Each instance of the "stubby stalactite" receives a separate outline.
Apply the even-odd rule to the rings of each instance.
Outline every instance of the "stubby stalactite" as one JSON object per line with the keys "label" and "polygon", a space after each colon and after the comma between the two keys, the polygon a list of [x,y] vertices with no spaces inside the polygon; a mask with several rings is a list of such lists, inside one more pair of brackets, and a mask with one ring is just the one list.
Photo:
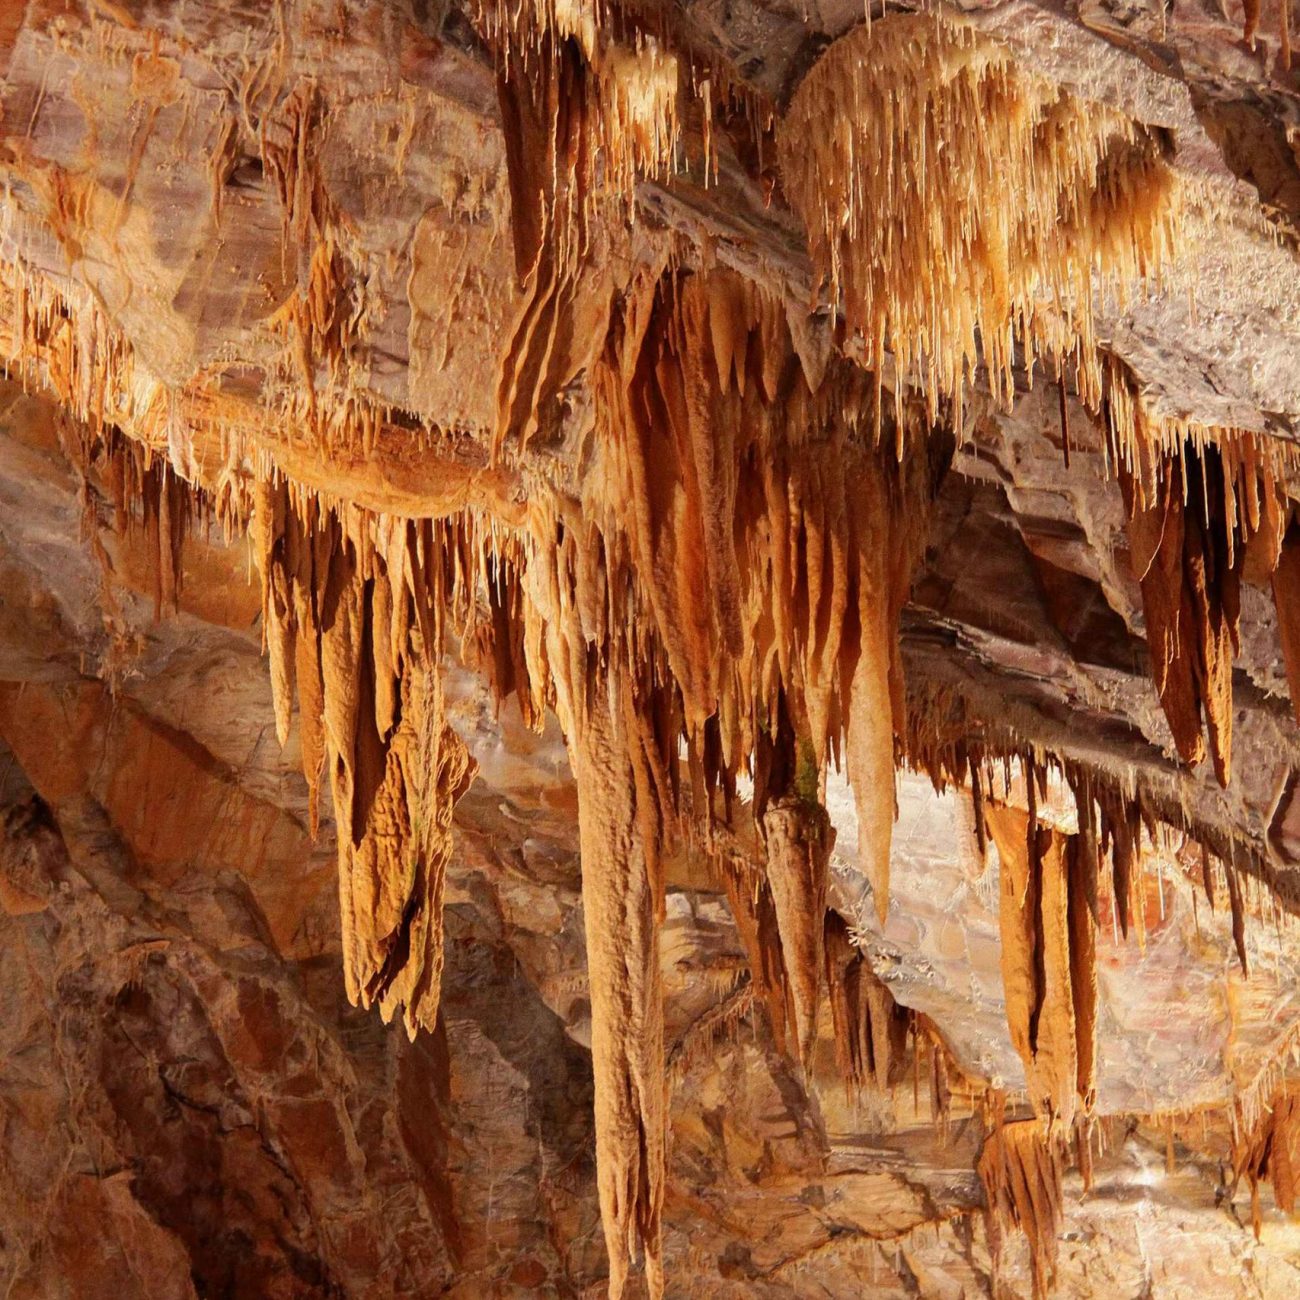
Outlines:
{"label": "stubby stalactite", "polygon": [[1231,1156],[1234,1188],[1244,1176],[1250,1185],[1253,1228],[1257,1240],[1261,1231],[1260,1182],[1267,1181],[1271,1184],[1277,1208],[1292,1217],[1296,1215],[1298,1181],[1300,1177],[1300,1095],[1295,1088],[1284,1084],[1276,1090],[1260,1114],[1248,1126],[1239,1106],[1234,1116],[1233,1136]]}
{"label": "stubby stalactite", "polygon": [[811,1070],[821,998],[823,974],[823,918],[826,913],[830,858],[836,834],[818,797],[816,768],[809,741],[798,738],[783,697],[779,702],[775,734],[760,733],[755,758],[754,810],[763,858],[763,877],[753,898],[732,894],[733,907],[748,913],[741,931],[755,933],[759,949],[757,960],[750,950],[759,988],[765,992],[777,1041],[786,1049],[785,1022],[793,1024],[792,1055],[805,1071]]}
{"label": "stubby stalactite", "polygon": [[425,568],[438,579],[442,571],[431,530],[409,525],[391,529],[386,553],[366,533],[349,533],[333,513],[296,502],[286,486],[263,482],[256,489],[251,526],[263,583],[263,616],[280,739],[288,739],[294,684],[298,690],[300,750],[315,822],[319,783],[328,775],[336,824],[345,984],[353,1004],[378,1007],[386,1022],[400,1013],[409,1035],[436,1023],[443,962],[443,897],[446,866],[451,850],[451,811],[472,780],[474,765],[458,735],[445,723],[440,672],[440,599],[423,586]]}
{"label": "stubby stalactite", "polygon": [[986,1224],[996,1271],[1007,1229],[1019,1229],[1029,1241],[1033,1295],[1038,1300],[1048,1295],[1054,1280],[1058,1251],[1058,1237],[1063,1215],[1062,1177],[1064,1170],[1064,1153],[1059,1139],[1047,1136],[1036,1119],[1006,1123],[999,1112],[981,1153],[977,1168],[984,1191]]}
{"label": "stubby stalactite", "polygon": [[835,836],[823,807],[791,795],[770,805],[762,817],[767,876],[774,907],[782,957],[792,1005],[798,1058],[808,1069],[816,1039],[823,964],[823,919],[826,913],[828,865]]}

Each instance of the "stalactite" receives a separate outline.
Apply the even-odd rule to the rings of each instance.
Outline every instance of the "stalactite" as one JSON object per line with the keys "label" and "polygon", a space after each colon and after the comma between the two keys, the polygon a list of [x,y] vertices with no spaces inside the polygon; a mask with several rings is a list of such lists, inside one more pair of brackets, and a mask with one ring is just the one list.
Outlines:
{"label": "stalactite", "polygon": [[[300,510],[285,486],[264,482],[257,485],[251,529],[263,581],[263,607],[278,725],[287,739],[293,683],[297,680],[303,767],[315,821],[321,766],[328,769],[336,825],[345,982],[351,1002],[378,1006],[386,1022],[400,1013],[409,1035],[435,1025],[443,961],[442,915],[445,869],[451,850],[451,811],[473,777],[474,763],[444,718],[440,669],[440,605],[421,588],[426,604],[423,618],[414,614],[404,532],[384,554],[372,539],[351,533],[334,517]],[[441,570],[437,555],[425,555],[435,578]]]}
{"label": "stalactite", "polygon": [[1070,985],[1073,1002],[1077,1067],[1076,1091],[1086,1115],[1091,1112],[1096,1098],[1097,1072],[1097,1000],[1096,937],[1098,922],[1098,856],[1095,840],[1081,829],[1080,833],[1068,838],[1066,846],[1068,934]]}
{"label": "stalactite", "polygon": [[826,910],[829,859],[835,836],[826,812],[819,804],[791,795],[769,805],[763,817],[767,875],[775,911],[783,961],[793,1008],[797,1054],[805,1069],[811,1069],[821,991],[823,960],[823,922]]}
{"label": "stalactite", "polygon": [[1256,46],[1256,38],[1261,12],[1261,0],[1243,0],[1243,42],[1253,51]]}
{"label": "stalactite", "polygon": [[1249,965],[1245,935],[1245,907],[1239,875],[1234,865],[1224,864],[1230,903],[1232,930],[1235,947],[1243,975],[1249,975]]}
{"label": "stalactite", "polygon": [[1145,902],[1141,888],[1141,810],[1138,802],[1112,791],[1103,795],[1101,801],[1101,841],[1103,849],[1109,849],[1111,859],[1113,903],[1117,913],[1121,933],[1127,939],[1131,927],[1136,926],[1141,942],[1145,946]]}
{"label": "stalactite", "polygon": [[[595,696],[584,718],[576,723],[569,749],[579,792],[584,917],[592,1008],[592,1054],[596,1078],[597,1182],[610,1265],[610,1297],[614,1300],[623,1293],[629,1262],[642,1246],[650,1295],[663,1294],[660,1231],[664,1170],[664,1058],[658,932],[659,899],[641,824],[644,813],[636,804],[647,797],[647,787],[637,779],[628,750],[631,718],[608,715],[603,698]],[[624,686],[623,706],[631,708]]]}
{"label": "stalactite", "polygon": [[1034,1300],[1045,1300],[1054,1280],[1058,1249],[1058,1236],[1062,1220],[1062,1180],[1064,1163],[1059,1140],[1046,1136],[1039,1121],[1004,1122],[999,1112],[979,1158],[978,1171],[984,1191],[987,1229],[996,1271],[1006,1230],[1017,1227],[1029,1240]]}
{"label": "stalactite", "polygon": [[579,568],[574,537],[557,524],[557,544],[529,565],[530,598],[546,618],[545,649],[578,793],[584,919],[592,1013],[592,1049],[595,1090],[597,1183],[610,1269],[609,1295],[615,1300],[623,1294],[631,1262],[642,1252],[650,1296],[663,1294],[660,1229],[664,1182],[665,1132],[663,1012],[659,949],[664,890],[659,856],[665,816],[659,772],[665,760],[654,732],[650,681],[619,656],[603,662],[592,650],[582,622],[594,594],[584,588],[592,570]]}
{"label": "stalactite", "polygon": [[[872,1088],[884,1094],[903,1077],[907,1062],[907,1039],[914,1026],[912,1013],[897,1004],[888,987],[877,978],[864,954],[854,945],[848,925],[836,911],[826,911],[823,948],[837,1060],[843,1084],[854,1094]],[[936,1063],[942,1054],[936,1045]]]}
{"label": "stalactite", "polygon": [[1095,945],[1085,875],[1096,870],[1096,859],[1087,862],[1062,834],[1039,824],[1033,813],[994,805],[985,810],[1001,864],[1001,928],[1003,985],[1011,1041],[1024,1062],[1030,1099],[1037,1115],[1068,1132],[1081,1102],[1088,1107],[1095,1089]]}
{"label": "stalactite", "polygon": [[1258,1194],[1259,1183],[1266,1180],[1271,1183],[1278,1209],[1291,1216],[1296,1216],[1297,1182],[1300,1177],[1300,1095],[1293,1087],[1284,1085],[1276,1090],[1265,1108],[1250,1124],[1239,1111],[1233,1127],[1232,1162],[1234,1191],[1244,1175],[1251,1186],[1253,1227],[1258,1240],[1261,1228]]}
{"label": "stalactite", "polygon": [[785,1053],[791,1050],[787,1025],[793,1018],[789,1003],[789,991],[775,906],[766,876],[741,863],[735,855],[727,855],[720,864],[720,873],[725,889],[731,914],[737,927],[750,971],[752,984],[762,1001],[777,1051]]}
{"label": "stalactite", "polygon": [[1016,342],[1031,355],[1075,364],[1077,391],[1095,408],[1101,391],[1092,320],[1093,266],[1120,285],[1155,272],[1172,251],[1179,207],[1177,185],[1156,135],[1103,105],[1077,99],[1054,83],[1015,66],[1007,50],[946,12],[894,15],[856,28],[830,46],[796,90],[777,136],[785,194],[807,228],[815,267],[850,331],[862,338],[867,367],[880,367],[890,352],[905,376],[925,387],[933,413],[941,397],[958,401],[977,363],[977,335],[995,395],[1010,401]]}

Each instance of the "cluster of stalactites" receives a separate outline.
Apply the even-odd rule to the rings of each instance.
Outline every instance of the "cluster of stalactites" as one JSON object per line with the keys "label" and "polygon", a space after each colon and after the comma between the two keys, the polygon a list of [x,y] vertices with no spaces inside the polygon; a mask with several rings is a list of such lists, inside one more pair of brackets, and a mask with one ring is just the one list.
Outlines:
{"label": "cluster of stalactites", "polygon": [[[914,410],[905,410],[902,460],[877,444],[874,381],[855,366],[834,363],[818,385],[810,387],[782,309],[752,285],[727,271],[663,276],[632,287],[617,315],[592,380],[599,461],[584,487],[584,517],[601,522],[610,593],[636,586],[669,675],[678,688],[699,815],[719,788],[729,802],[738,771],[756,776],[775,745],[799,748],[812,776],[802,794],[815,800],[828,762],[843,760],[858,803],[861,859],[882,909],[887,905],[889,841],[894,813],[894,743],[904,695],[896,624],[924,538],[940,449]],[[611,626],[627,623],[615,608]]]}
{"label": "cluster of stalactites", "polygon": [[1062,1137],[1047,1133],[1037,1119],[1005,1123],[1000,1108],[979,1159],[978,1171],[984,1191],[987,1232],[996,1272],[1007,1229],[1018,1228],[1029,1242],[1034,1300],[1042,1300],[1049,1292],[1054,1280],[1063,1210],[1062,1182],[1065,1164],[1065,1149]]}
{"label": "cluster of stalactites", "polygon": [[604,263],[608,243],[631,218],[637,178],[664,175],[673,168],[678,136],[677,104],[679,73],[676,59],[649,37],[629,47],[607,38],[599,6],[588,0],[526,0],[522,5],[485,8],[481,25],[497,56],[499,101],[504,129],[515,263],[523,292],[498,367],[494,455],[510,444],[523,449],[536,435],[551,436],[563,416],[562,394],[587,367],[607,325],[612,284]]}
{"label": "cluster of stalactites", "polygon": [[372,527],[348,527],[348,518],[296,498],[285,484],[258,483],[250,527],[263,585],[263,615],[279,738],[288,741],[294,686],[298,700],[300,753],[315,831],[319,783],[328,777],[335,817],[346,989],[353,1004],[379,1007],[386,1022],[400,1012],[409,1034],[435,1025],[443,961],[442,909],[453,805],[469,785],[475,766],[455,732],[446,724],[439,665],[450,578],[457,571],[446,532],[429,523],[371,519]]}
{"label": "cluster of stalactites", "polygon": [[[1110,927],[1127,937],[1133,930],[1145,946],[1147,899],[1144,863],[1144,838],[1154,844],[1170,832],[1134,791],[1123,791],[1086,767],[1020,754],[1025,808],[1013,797],[1012,760],[1003,755],[1001,789],[993,777],[997,762],[972,743],[956,754],[935,749],[912,758],[923,762],[940,788],[969,783],[980,853],[995,845],[999,864],[1003,985],[1009,1034],[1024,1064],[1029,1101],[1040,1121],[1060,1137],[1091,1116],[1096,1097],[1098,994],[1096,966],[1097,937],[1102,918],[1102,881],[1109,880]],[[1246,907],[1239,867],[1223,862],[1235,947],[1244,974],[1248,971],[1245,925]],[[1072,791],[1074,830],[1040,816],[1039,809],[1049,793],[1048,772],[1054,766]],[[1211,910],[1217,905],[1213,854],[1201,845],[1203,884]]]}
{"label": "cluster of stalactites", "polygon": [[662,1009],[658,1004],[656,920],[662,901],[659,843],[674,827],[693,828],[707,843],[715,817],[728,819],[741,773],[752,777],[763,866],[753,895],[733,890],[733,904],[778,1035],[805,1066],[810,1065],[823,986],[826,875],[833,835],[819,796],[826,764],[842,751],[862,810],[864,860],[883,901],[893,814],[894,696],[901,693],[895,627],[923,530],[933,481],[927,441],[901,463],[875,446],[871,380],[845,365],[814,390],[807,382],[782,309],[734,274],[670,272],[635,283],[616,305],[591,380],[595,422],[580,502],[558,498],[537,509],[525,588],[544,634],[530,645],[534,675],[549,681],[579,786],[597,1099],[598,1178],[612,1273],[620,1282],[639,1246],[653,1290],[658,1285],[658,1225],[663,1176],[662,1108],[644,1080],[662,1072]]}
{"label": "cluster of stalactites", "polygon": [[546,76],[541,64],[562,57],[562,43],[572,41],[598,91],[592,146],[597,150],[602,192],[573,196],[591,203],[615,198],[629,212],[636,181],[641,177],[661,178],[671,174],[677,157],[680,128],[678,118],[679,71],[677,58],[655,34],[621,25],[616,38],[607,6],[599,0],[525,0],[520,4],[485,6],[480,21],[502,57],[502,75]]}
{"label": "cluster of stalactites", "polygon": [[[907,1066],[908,1035],[915,1035],[915,1014],[898,1004],[887,986],[875,974],[866,955],[854,943],[849,926],[836,911],[826,911],[824,921],[824,962],[839,1074],[852,1093],[872,1089],[884,1093],[899,1082]],[[944,1052],[935,1044],[931,1101],[940,1113],[946,1106],[947,1090]]]}
{"label": "cluster of stalactites", "polygon": [[[973,799],[978,846],[983,856],[989,834],[985,808],[995,802],[1018,802],[1012,795],[1016,771],[1032,776],[1039,801],[1047,797],[1049,779],[1060,779],[1070,788],[1077,816],[1077,833],[1068,834],[1067,851],[1094,862],[1097,881],[1109,880],[1110,927],[1117,939],[1135,934],[1144,950],[1146,941],[1148,845],[1188,842],[1199,845],[1205,898],[1213,911],[1221,894],[1216,878],[1221,870],[1230,908],[1234,943],[1243,973],[1247,973],[1245,870],[1262,871],[1260,852],[1252,842],[1192,817],[1187,806],[1149,781],[1123,781],[1093,763],[1065,757],[1025,744],[1004,721],[977,714],[967,702],[947,691],[922,687],[909,697],[905,735],[905,756],[909,766],[929,776],[937,791],[967,787]],[[1087,907],[1096,912],[1097,886],[1088,881]]]}
{"label": "cluster of stalactites", "polygon": [[74,302],[56,290],[44,276],[19,263],[0,261],[0,354],[6,370],[27,385],[45,387],[92,436],[108,435],[112,429],[125,430],[157,454],[167,455],[174,420],[174,396],[138,368],[132,350],[89,293]]}
{"label": "cluster of stalactites", "polygon": [[[773,875],[770,844],[762,867],[737,854],[717,853],[714,865],[728,898],[751,974],[745,986],[765,1014],[777,1050],[787,1055],[809,1079],[816,1074],[815,1046],[828,1004],[836,1067],[849,1097],[888,1093],[900,1082],[922,1039],[917,1014],[897,1003],[887,985],[874,973],[869,959],[856,942],[848,922],[827,903],[826,881],[818,876],[830,848],[815,829],[825,825],[825,811],[796,810],[789,798],[770,805],[764,821],[772,817],[795,843],[787,879]],[[935,1123],[942,1123],[947,1114],[954,1063],[936,1035],[931,1034],[931,1102]]]}
{"label": "cluster of stalactites", "polygon": [[109,427],[100,436],[90,435],[77,447],[68,446],[88,491],[83,502],[88,533],[98,553],[100,543],[95,535],[100,520],[88,492],[90,471],[94,468],[112,511],[111,530],[119,537],[137,536],[143,543],[155,621],[167,610],[178,610],[183,580],[183,549],[185,538],[192,529],[211,521],[206,517],[212,503],[171,471],[168,461]]}
{"label": "cluster of stalactites", "polygon": [[1288,1215],[1296,1215],[1297,1189],[1300,1184],[1300,1090],[1283,1083],[1277,1089],[1268,1103],[1248,1127],[1240,1114],[1235,1116],[1231,1151],[1234,1187],[1246,1176],[1251,1190],[1252,1218],[1256,1239],[1260,1236],[1261,1218],[1258,1184],[1266,1180],[1271,1183],[1277,1208]]}
{"label": "cluster of stalactites", "polygon": [[1153,677],[1179,756],[1193,766],[1206,757],[1206,733],[1217,779],[1226,787],[1230,778],[1233,711],[1232,668],[1240,647],[1240,596],[1243,579],[1273,585],[1280,635],[1294,704],[1300,700],[1300,623],[1295,596],[1300,593],[1300,539],[1289,525],[1291,510],[1284,484],[1289,457],[1272,437],[1151,419],[1126,373],[1116,370],[1108,387],[1111,442],[1126,506],[1132,568],[1141,588]]}
{"label": "cluster of stalactites", "polygon": [[658,1221],[663,1182],[662,1018],[657,981],[657,926],[662,910],[659,839],[684,814],[706,828],[731,805],[739,772],[755,778],[777,937],[799,1053],[811,1052],[824,973],[825,876],[831,832],[818,798],[826,764],[843,756],[859,801],[864,863],[884,904],[894,792],[894,730],[901,690],[895,630],[933,489],[932,446],[919,424],[902,461],[874,444],[874,381],[845,362],[810,387],[782,310],[737,276],[672,274],[625,298],[603,345],[594,381],[595,447],[581,502],[556,496],[535,505],[526,549],[467,518],[445,523],[399,519],[328,503],[276,480],[258,483],[251,527],[264,587],[265,630],[280,734],[287,738],[297,692],[300,747],[313,813],[328,776],[336,817],[346,985],[354,1001],[403,1018],[409,1032],[434,1023],[442,958],[441,912],[452,808],[469,778],[472,763],[446,722],[437,665],[447,617],[503,696],[513,692],[532,723],[555,703],[579,781],[591,980],[601,991],[601,1032],[592,1032],[598,1082],[598,1163],[611,1260],[622,1269],[640,1249],[658,1279]]}
{"label": "cluster of stalactites", "polygon": [[1010,400],[1017,342],[1029,356],[1074,363],[1078,390],[1092,406],[1101,396],[1093,327],[1094,271],[1118,289],[1156,272],[1173,250],[1179,206],[1177,183],[1153,134],[1106,106],[1077,99],[1054,83],[1017,67],[1005,48],[947,13],[894,15],[851,32],[832,45],[796,90],[777,136],[785,196],[806,225],[815,267],[849,330],[862,338],[867,367],[880,368],[891,353],[905,377],[925,388],[932,414],[945,397],[958,403],[981,354],[995,395]]}

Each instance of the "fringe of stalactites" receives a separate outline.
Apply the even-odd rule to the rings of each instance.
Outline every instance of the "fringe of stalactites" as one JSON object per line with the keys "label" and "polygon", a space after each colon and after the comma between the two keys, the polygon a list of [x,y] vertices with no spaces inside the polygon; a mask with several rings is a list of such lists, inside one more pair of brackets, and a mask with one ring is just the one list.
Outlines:
{"label": "fringe of stalactites", "polygon": [[[953,1094],[959,1091],[969,1102],[980,1090],[967,1078],[931,1022],[897,1002],[888,986],[876,975],[852,928],[836,910],[826,906],[823,893],[819,944],[823,979],[814,996],[826,998],[837,1072],[850,1100],[857,1101],[866,1095],[890,1096],[911,1068],[919,1095],[921,1060],[928,1051],[928,1089],[931,1118],[940,1134],[945,1135]],[[781,928],[767,870],[733,845],[724,848],[719,840],[709,857],[715,876],[726,890],[751,975],[717,1010],[720,1017],[725,1007],[729,1025],[740,1015],[741,992],[745,1014],[756,1004],[763,1008],[777,1050],[792,1057],[809,1080],[817,1076],[811,1042],[801,1041],[795,970],[790,969],[800,947],[789,944]]]}
{"label": "fringe of stalactites", "polygon": [[[310,427],[311,403],[297,382],[276,384],[255,401],[223,394],[220,381],[202,377],[178,390],[153,377],[137,360],[133,347],[89,293],[61,292],[43,275],[19,263],[0,262],[0,358],[6,371],[28,387],[45,389],[95,435],[113,427],[167,461],[179,476],[192,482],[202,476],[213,485],[218,501],[230,500],[246,515],[247,477],[242,468],[255,422],[280,437],[286,430]],[[362,391],[337,389],[316,394],[314,427],[324,445],[372,450],[392,412]],[[201,437],[208,446],[222,448],[223,465],[197,465],[196,442]]]}
{"label": "fringe of stalactites", "polygon": [[973,795],[981,850],[985,832],[983,806],[1011,791],[1013,766],[1034,774],[1040,791],[1045,793],[1049,777],[1060,778],[1072,791],[1087,857],[1096,852],[1098,876],[1110,880],[1113,930],[1127,938],[1133,932],[1145,947],[1146,855],[1143,842],[1170,835],[1186,837],[1201,847],[1206,894],[1212,907],[1216,898],[1215,863],[1222,869],[1231,911],[1234,940],[1242,972],[1248,972],[1244,872],[1268,881],[1272,874],[1264,845],[1197,818],[1183,800],[1178,784],[1166,788],[1135,771],[1115,773],[1083,759],[1067,757],[1026,742],[1006,719],[984,716],[960,696],[927,684],[908,696],[905,755],[908,765],[928,775],[938,791],[966,787]]}
{"label": "fringe of stalactites", "polygon": [[599,0],[527,0],[519,5],[483,4],[478,25],[495,54],[511,197],[511,227],[521,296],[498,367],[494,453],[557,437],[567,409],[566,392],[589,367],[607,325],[618,278],[613,265],[628,262],[626,242],[636,218],[636,187],[642,180],[665,181],[687,164],[682,128],[688,98],[692,125],[700,119],[704,184],[717,172],[717,138],[725,132],[762,180],[764,139],[770,132],[773,110],[729,75],[724,62],[709,59],[706,46],[683,39],[679,21],[660,6],[641,11],[631,4],[607,4]]}
{"label": "fringe of stalactites", "polygon": [[680,130],[678,108],[680,72],[678,58],[654,32],[611,24],[610,7],[600,0],[526,0],[519,4],[483,6],[479,23],[497,49],[504,75],[544,76],[542,61],[562,59],[564,41],[573,43],[598,90],[591,144],[598,152],[605,194],[588,193],[577,197],[590,203],[613,197],[629,215],[638,178],[664,179],[674,171],[678,155]]}
{"label": "fringe of stalactites", "polygon": [[1063,1216],[1062,1182],[1065,1165],[1063,1138],[1047,1134],[1037,1120],[1028,1120],[1006,1123],[998,1110],[977,1165],[985,1197],[986,1226],[996,1274],[1006,1232],[1018,1228],[1027,1238],[1030,1249],[1032,1286],[1035,1300],[1044,1300],[1053,1285],[1058,1252],[1058,1238]]}
{"label": "fringe of stalactites", "polygon": [[1231,1152],[1234,1190],[1244,1175],[1250,1184],[1253,1228],[1257,1241],[1261,1231],[1260,1183],[1266,1180],[1271,1183],[1277,1208],[1287,1215],[1296,1216],[1297,1187],[1300,1182],[1300,1087],[1284,1082],[1276,1088],[1268,1102],[1248,1122],[1238,1107],[1234,1114]]}
{"label": "fringe of stalactites", "polygon": [[68,421],[60,424],[60,443],[79,478],[84,538],[101,569],[101,595],[106,623],[123,630],[120,605],[113,591],[113,561],[101,538],[104,530],[142,546],[155,622],[167,611],[178,612],[184,579],[184,545],[189,534],[208,531],[217,522],[228,538],[243,527],[246,516],[241,495],[226,489],[215,494],[196,488],[177,475],[166,458],[108,425],[96,433],[85,424]]}
{"label": "fringe of stalactites", "polygon": [[1016,66],[1005,48],[946,12],[895,15],[856,29],[833,44],[800,85],[778,130],[778,149],[786,196],[807,227],[814,265],[851,332],[861,337],[867,367],[880,368],[892,353],[903,376],[924,387],[933,414],[944,397],[957,404],[981,357],[995,397],[1010,402],[1018,343],[1030,368],[1038,357],[1073,367],[1078,391],[1094,409],[1102,394],[1093,327],[1094,271],[1117,289],[1156,273],[1173,251],[1178,227],[1179,187],[1156,136],[1111,108],[1075,97],[1050,81]]}
{"label": "fringe of stalactites", "polygon": [[523,450],[535,436],[552,437],[563,417],[563,393],[585,369],[606,325],[613,282],[599,266],[634,214],[636,180],[667,175],[674,168],[678,145],[678,100],[680,72],[676,58],[650,37],[628,46],[608,38],[600,7],[585,0],[527,0],[521,5],[484,7],[480,24],[497,57],[499,102],[504,130],[516,272],[523,292],[499,362],[494,457],[510,445]]}
{"label": "fringe of stalactites", "polygon": [[1129,518],[1128,530],[1134,574],[1141,586],[1153,677],[1179,756],[1193,766],[1206,756],[1206,733],[1217,779],[1226,787],[1230,778],[1233,711],[1233,663],[1240,650],[1240,591],[1243,580],[1271,582],[1275,593],[1281,643],[1294,705],[1300,702],[1300,616],[1295,615],[1300,540],[1290,522],[1292,512],[1285,485],[1297,453],[1274,437],[1235,429],[1211,428],[1192,421],[1154,416],[1138,392],[1132,374],[1120,361],[1110,362],[1106,392],[1110,455],[1115,460]]}
{"label": "fringe of stalactites", "polygon": [[142,539],[150,573],[154,618],[160,618],[164,609],[178,610],[184,577],[183,554],[184,539],[191,531],[210,522],[211,501],[207,494],[193,489],[175,474],[165,459],[152,455],[147,447],[108,429],[97,441],[101,450],[99,473],[113,511],[113,531],[119,536],[137,535]]}
{"label": "fringe of stalactites", "polygon": [[544,37],[551,33],[572,41],[605,88],[604,100],[609,111],[609,173],[616,183],[613,188],[630,218],[633,186],[638,178],[667,180],[687,163],[685,129],[698,115],[701,138],[690,145],[702,147],[701,168],[706,186],[717,171],[717,138],[724,132],[733,138],[746,163],[763,172],[765,148],[774,127],[775,109],[769,98],[746,81],[685,14],[662,5],[631,0],[526,0],[516,6],[481,0],[477,23],[507,68],[511,51],[518,56],[514,65],[535,73],[541,59],[554,56]]}

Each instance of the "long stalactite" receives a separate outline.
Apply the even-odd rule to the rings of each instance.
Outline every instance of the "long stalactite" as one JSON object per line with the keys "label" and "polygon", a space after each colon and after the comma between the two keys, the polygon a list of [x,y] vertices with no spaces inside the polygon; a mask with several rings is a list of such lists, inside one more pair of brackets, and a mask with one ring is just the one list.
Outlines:
{"label": "long stalactite", "polygon": [[351,1002],[379,1008],[386,1022],[400,1013],[409,1035],[436,1024],[443,963],[443,897],[454,804],[471,782],[476,765],[445,719],[441,674],[444,561],[432,527],[391,525],[382,535],[345,529],[337,516],[296,500],[286,483],[261,482],[256,487],[250,525],[263,582],[263,618],[279,738],[287,742],[296,683],[301,757],[314,826],[320,782],[328,776],[336,830],[345,983]]}

